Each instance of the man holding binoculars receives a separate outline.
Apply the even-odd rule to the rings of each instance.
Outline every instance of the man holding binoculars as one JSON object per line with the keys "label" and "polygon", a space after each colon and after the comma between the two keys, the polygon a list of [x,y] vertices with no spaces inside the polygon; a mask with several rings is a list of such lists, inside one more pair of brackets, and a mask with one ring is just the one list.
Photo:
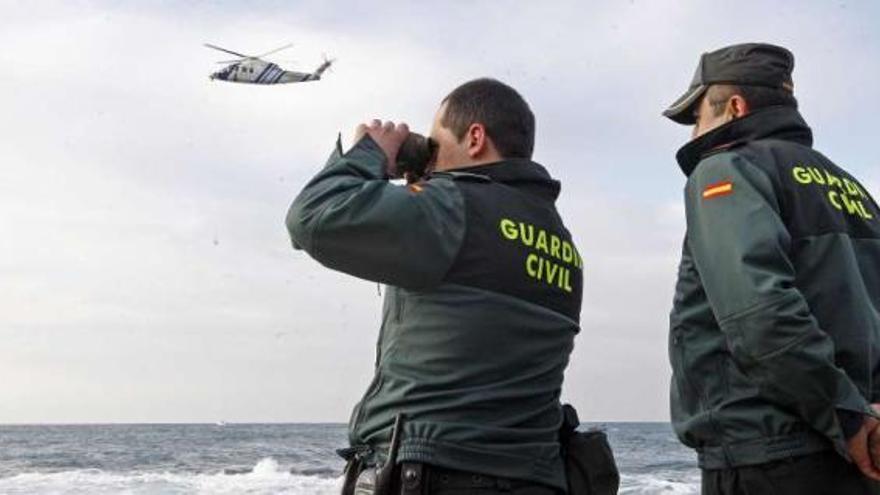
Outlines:
{"label": "man holding binoculars", "polygon": [[[417,494],[454,491],[487,493],[552,494],[567,489],[559,436],[563,413],[559,398],[565,368],[579,327],[582,286],[582,261],[554,205],[561,185],[531,158],[534,142],[534,115],[516,90],[493,79],[478,79],[459,86],[444,99],[434,120],[429,142],[408,140],[430,158],[425,176],[419,179],[418,160],[410,149],[399,158],[400,148],[411,135],[406,124],[375,121],[357,127],[354,147],[343,153],[339,142],[327,165],[306,186],[292,204],[286,222],[294,243],[327,267],[387,285],[373,382],[351,416],[350,447],[340,453],[349,460],[345,490],[349,493],[386,493]],[[402,187],[387,180],[405,175],[410,184]]]}

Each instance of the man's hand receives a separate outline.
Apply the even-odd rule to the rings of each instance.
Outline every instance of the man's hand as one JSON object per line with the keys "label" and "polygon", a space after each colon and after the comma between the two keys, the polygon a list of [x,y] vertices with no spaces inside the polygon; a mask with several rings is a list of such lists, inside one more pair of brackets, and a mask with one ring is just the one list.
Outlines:
{"label": "man's hand", "polygon": [[[870,456],[871,456],[874,467],[880,469],[880,422],[869,433],[867,438]],[[880,404],[875,403],[871,406],[876,412],[880,412]]]}
{"label": "man's hand", "polygon": [[[848,440],[847,448],[853,462],[864,475],[875,480],[880,481],[880,472],[874,460],[878,458],[875,452],[880,454],[880,445],[876,445],[880,440],[875,433],[880,425],[880,421],[870,416],[866,416],[858,433]],[[869,441],[871,441],[870,452],[869,449]]]}
{"label": "man's hand", "polygon": [[868,441],[869,451],[874,467],[880,469],[880,424],[868,434]]}
{"label": "man's hand", "polygon": [[368,134],[375,141],[385,154],[388,162],[388,168],[387,173],[393,177],[397,177],[396,168],[396,158],[399,149],[409,134],[409,129],[406,123],[395,124],[389,120],[383,123],[379,119],[375,119],[369,124],[361,124],[356,128],[354,142],[357,143],[364,135]]}

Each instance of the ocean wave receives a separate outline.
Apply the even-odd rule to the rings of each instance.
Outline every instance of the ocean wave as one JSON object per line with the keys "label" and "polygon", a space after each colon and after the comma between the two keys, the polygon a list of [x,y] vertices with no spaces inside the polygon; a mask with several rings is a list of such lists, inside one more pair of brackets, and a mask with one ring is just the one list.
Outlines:
{"label": "ocean wave", "polygon": [[335,495],[339,493],[342,480],[309,475],[294,474],[281,469],[275,459],[263,458],[248,472],[240,474],[209,473],[134,472],[126,473],[110,472],[94,469],[82,469],[48,473],[34,472],[22,473],[0,480],[0,493],[11,495],[37,495],[46,494],[69,495],[106,495],[123,493],[129,495],[206,495],[210,494],[287,495]]}
{"label": "ocean wave", "polygon": [[666,473],[661,472],[649,474],[622,475],[619,495],[695,495],[700,493],[700,474],[696,472],[683,477],[681,473]]}
{"label": "ocean wave", "polygon": [[[140,495],[215,495],[236,494],[259,495],[336,495],[340,491],[342,479],[323,476],[292,473],[281,468],[276,460],[270,457],[259,461],[251,468],[212,473],[131,472],[127,473],[111,472],[95,469],[81,469],[47,473],[43,472],[28,472],[0,479],[0,493],[7,495],[109,495],[113,494]],[[666,472],[662,471],[649,474],[623,474],[620,491],[620,495],[694,495],[699,493],[699,473]]]}

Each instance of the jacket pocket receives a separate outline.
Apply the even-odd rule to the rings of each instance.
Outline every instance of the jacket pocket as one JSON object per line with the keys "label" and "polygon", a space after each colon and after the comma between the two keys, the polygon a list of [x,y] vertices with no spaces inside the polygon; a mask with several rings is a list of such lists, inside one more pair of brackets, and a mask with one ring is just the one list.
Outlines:
{"label": "jacket pocket", "polygon": [[673,371],[673,384],[678,397],[677,401],[673,400],[673,414],[678,410],[683,413],[691,415],[701,409],[699,391],[688,375],[694,370],[691,370],[688,362],[684,340],[684,332],[681,328],[676,328],[671,331],[670,340],[670,359]]}

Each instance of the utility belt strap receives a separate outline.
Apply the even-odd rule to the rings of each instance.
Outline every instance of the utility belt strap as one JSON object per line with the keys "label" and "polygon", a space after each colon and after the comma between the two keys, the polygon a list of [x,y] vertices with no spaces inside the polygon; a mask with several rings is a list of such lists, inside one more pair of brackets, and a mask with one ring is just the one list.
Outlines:
{"label": "utility belt strap", "polygon": [[398,465],[395,478],[390,491],[379,491],[380,487],[376,483],[378,470],[374,468],[367,468],[360,473],[353,486],[352,495],[424,495],[435,492],[445,493],[452,490],[470,493],[477,491],[491,493],[500,492],[504,493],[527,489],[532,489],[529,493],[556,494],[558,490],[531,481],[517,480],[470,472],[448,469],[421,463],[403,462]]}

